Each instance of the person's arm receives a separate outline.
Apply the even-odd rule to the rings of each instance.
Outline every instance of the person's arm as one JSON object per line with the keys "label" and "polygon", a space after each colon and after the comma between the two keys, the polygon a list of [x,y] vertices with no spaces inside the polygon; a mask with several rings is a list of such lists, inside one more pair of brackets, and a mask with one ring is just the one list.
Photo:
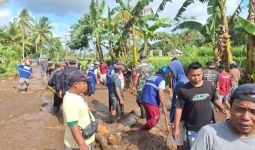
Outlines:
{"label": "person's arm", "polygon": [[120,87],[116,87],[115,91],[116,89],[116,93],[121,105],[124,105],[124,101],[121,95],[121,92]]}
{"label": "person's arm", "polygon": [[222,102],[218,99],[214,101],[214,105],[219,109],[220,109],[222,113],[226,114],[228,120],[230,118],[230,114],[228,110],[226,110],[222,104]]}
{"label": "person's arm", "polygon": [[166,128],[168,133],[170,132],[170,128],[168,123],[169,123],[167,115],[167,112],[164,101],[164,89],[159,89],[159,99],[161,103],[162,108],[164,115],[166,124]]}
{"label": "person's arm", "polygon": [[76,142],[79,146],[80,150],[87,150],[89,149],[86,143],[85,142],[85,141],[82,135],[81,136],[80,127],[76,125],[73,126],[69,127]]}
{"label": "person's arm", "polygon": [[172,130],[173,134],[173,137],[176,141],[177,140],[179,139],[180,131],[179,127],[181,118],[182,112],[183,109],[178,107],[175,108],[174,121]]}

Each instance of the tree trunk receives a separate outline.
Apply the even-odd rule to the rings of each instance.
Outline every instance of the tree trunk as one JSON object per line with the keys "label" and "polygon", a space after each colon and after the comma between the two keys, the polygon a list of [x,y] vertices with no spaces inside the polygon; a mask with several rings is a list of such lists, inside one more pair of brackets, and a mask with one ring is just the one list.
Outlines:
{"label": "tree trunk", "polygon": [[[144,53],[148,54],[148,39],[146,37],[144,37]],[[145,36],[145,35],[144,35]]]}
{"label": "tree trunk", "polygon": [[215,56],[216,64],[218,65],[221,63],[226,63],[228,66],[229,69],[229,64],[233,61],[231,48],[230,37],[228,31],[228,24],[226,16],[226,5],[225,7],[226,0],[218,0],[220,5],[221,16],[220,33],[218,37],[218,39],[215,50]]}
{"label": "tree trunk", "polygon": [[[247,51],[247,57],[246,72],[245,76],[246,74],[246,79],[249,81],[254,81],[255,79],[254,72],[253,74],[254,68],[254,52],[255,40],[255,36],[251,35],[253,34],[248,34]],[[250,0],[249,3],[249,14],[248,19],[251,23],[255,24],[255,0]]]}
{"label": "tree trunk", "polygon": [[103,60],[103,53],[101,48],[99,35],[97,35],[96,38],[96,50],[97,52],[96,53],[99,60],[99,61]]}
{"label": "tree trunk", "polygon": [[134,57],[133,55],[134,59],[133,61],[134,63],[134,67],[136,65],[138,61],[137,56],[137,43],[134,33],[134,26],[132,29],[133,33],[132,31],[133,35],[133,53]]}

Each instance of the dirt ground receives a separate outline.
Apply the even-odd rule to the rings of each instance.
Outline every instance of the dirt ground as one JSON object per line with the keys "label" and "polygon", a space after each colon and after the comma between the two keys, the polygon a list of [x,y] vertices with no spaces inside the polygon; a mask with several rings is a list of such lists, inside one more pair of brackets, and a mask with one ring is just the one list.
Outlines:
{"label": "dirt ground", "polygon": [[[31,80],[31,85],[28,92],[18,92],[12,87],[17,84],[17,79],[11,79],[4,78],[0,79],[0,140],[0,149],[9,150],[14,150],[18,149],[27,150],[64,150],[63,141],[65,126],[61,115],[57,116],[52,114],[52,109],[53,97],[51,92],[46,89],[46,79],[41,78],[38,67],[34,67],[33,77]],[[109,124],[108,101],[108,95],[107,88],[101,85],[97,85],[96,94],[90,97],[85,97],[93,114],[96,118],[100,125],[97,135],[97,141],[106,145],[99,145],[98,142],[94,144],[94,149],[129,150],[156,150],[175,149],[175,147],[170,143],[168,139],[165,139],[165,124],[163,116],[161,114],[161,119],[158,125],[148,132],[139,131],[137,132],[126,132],[131,128],[135,126],[139,126],[145,122],[145,120],[140,120],[137,113],[131,113],[117,123],[113,124]],[[125,112],[127,113],[138,107],[135,101],[135,96],[131,94],[129,90],[125,90]],[[224,120],[224,115],[220,113],[216,113],[217,120]],[[167,95],[166,96],[167,109],[170,105],[170,101]]]}

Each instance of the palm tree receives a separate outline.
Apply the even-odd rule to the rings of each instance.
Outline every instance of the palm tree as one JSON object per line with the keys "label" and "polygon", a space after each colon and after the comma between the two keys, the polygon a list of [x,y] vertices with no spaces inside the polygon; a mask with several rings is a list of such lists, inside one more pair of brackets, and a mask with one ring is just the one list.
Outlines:
{"label": "palm tree", "polygon": [[16,22],[10,22],[6,32],[8,33],[8,39],[7,37],[8,43],[8,44],[12,49],[16,50],[20,50],[21,48],[21,42],[20,42],[22,38],[22,34]]}
{"label": "palm tree", "polygon": [[34,29],[34,36],[36,49],[36,53],[38,50],[38,46],[40,50],[40,58],[42,55],[42,47],[45,42],[50,42],[50,41],[52,38],[52,32],[50,31],[52,28],[52,27],[49,22],[47,17],[44,17],[40,18],[39,22],[35,24],[33,31]]}
{"label": "palm tree", "polygon": [[33,25],[34,20],[33,19],[30,15],[28,10],[26,9],[22,9],[20,13],[19,12],[18,23],[22,33],[22,56],[24,59],[25,55],[25,36],[27,35],[26,31],[27,33],[28,29],[31,29]]}

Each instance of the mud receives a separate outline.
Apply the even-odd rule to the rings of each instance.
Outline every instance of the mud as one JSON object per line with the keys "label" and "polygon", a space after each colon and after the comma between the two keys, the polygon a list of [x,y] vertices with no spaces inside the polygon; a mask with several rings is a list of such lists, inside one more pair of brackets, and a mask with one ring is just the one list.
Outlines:
{"label": "mud", "polygon": [[[53,98],[52,93],[46,90],[46,79],[40,77],[39,69],[35,66],[33,77],[31,80],[31,86],[28,92],[18,92],[12,87],[19,82],[14,79],[0,79],[0,140],[0,149],[9,150],[14,150],[18,149],[27,150],[63,150],[63,140],[65,128],[61,114],[57,116],[52,114],[52,108]],[[101,85],[97,85],[96,94],[90,97],[84,97],[88,103],[90,108],[100,125],[97,135],[97,140],[99,143],[94,143],[94,149],[97,150],[103,149],[116,150],[157,150],[176,149],[166,138],[164,118],[162,114],[158,125],[148,132],[140,131],[130,132],[131,129],[141,126],[145,121],[140,119],[139,112],[135,111],[128,113],[137,108],[137,106],[134,95],[130,94],[129,90],[125,90],[125,108],[126,116],[118,120],[118,123],[110,124],[109,121],[108,98],[107,88]],[[224,119],[224,115],[220,113],[216,113],[218,120]],[[169,98],[166,94],[166,104],[169,109],[170,104]]]}

